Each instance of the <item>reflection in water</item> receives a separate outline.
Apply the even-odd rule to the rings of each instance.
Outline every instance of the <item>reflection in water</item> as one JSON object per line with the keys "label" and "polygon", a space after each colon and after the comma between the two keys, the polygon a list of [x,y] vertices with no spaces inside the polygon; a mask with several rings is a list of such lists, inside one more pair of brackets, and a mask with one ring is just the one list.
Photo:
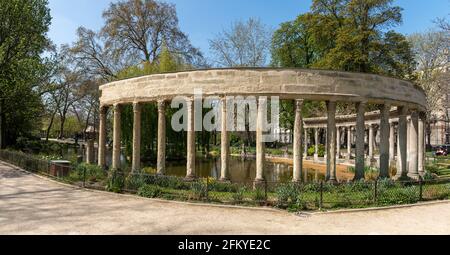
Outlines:
{"label": "reflection in water", "polygon": [[[256,161],[253,159],[244,159],[237,157],[230,157],[230,178],[232,182],[250,182],[254,180],[256,176]],[[265,162],[265,177],[268,182],[283,182],[292,180],[293,174],[293,167],[284,163]],[[205,177],[220,178],[220,173],[221,165],[220,158],[196,158],[196,172],[198,177]],[[172,162],[167,164],[167,174],[173,176],[184,177],[186,173],[185,162],[176,163]],[[325,178],[318,171],[310,170],[306,170],[308,181],[320,180]]]}
{"label": "reflection in water", "polygon": [[[240,157],[230,157],[230,171],[229,175],[231,182],[250,182],[254,180],[256,176],[256,159],[244,159]],[[293,166],[285,163],[276,163],[267,161],[265,164],[265,177],[268,182],[282,182],[291,181],[293,176]],[[196,173],[198,177],[204,178],[209,177],[219,179],[220,177],[221,162],[220,158],[209,157],[209,158],[200,157],[196,159]],[[185,177],[186,173],[186,162],[179,161],[177,162],[167,162],[166,171],[169,176]],[[304,169],[308,182],[324,180],[326,177],[317,170],[311,169]],[[121,155],[121,162],[123,169],[128,169],[130,166],[123,155]],[[106,161],[107,165],[111,165],[112,153],[113,152],[109,151],[106,154]],[[75,152],[71,149],[67,154],[67,156]]]}

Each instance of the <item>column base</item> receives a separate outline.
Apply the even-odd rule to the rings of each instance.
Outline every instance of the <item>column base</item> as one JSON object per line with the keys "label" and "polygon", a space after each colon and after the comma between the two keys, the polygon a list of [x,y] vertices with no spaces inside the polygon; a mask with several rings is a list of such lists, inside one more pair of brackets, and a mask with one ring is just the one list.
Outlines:
{"label": "column base", "polygon": [[338,183],[337,179],[331,179],[327,181],[327,183],[332,184],[337,184]]}
{"label": "column base", "polygon": [[230,179],[228,178],[221,178],[220,177],[219,182],[224,183],[231,183]]}
{"label": "column base", "polygon": [[254,180],[253,185],[254,189],[261,188],[263,188],[265,185],[266,181],[264,179],[260,179],[258,178]]}
{"label": "column base", "polygon": [[188,175],[190,176],[186,176],[183,180],[186,182],[192,182],[197,180],[195,179],[197,179],[195,175]]}
{"label": "column base", "polygon": [[416,174],[410,174],[408,173],[407,177],[411,180],[416,180],[416,181],[420,180],[420,175],[417,173],[418,174],[414,173]]}
{"label": "column base", "polygon": [[319,155],[318,154],[314,154],[314,162],[318,162],[319,160]]}
{"label": "column base", "polygon": [[397,176],[399,175],[395,176],[392,178],[394,181],[409,181],[411,180],[410,177],[409,177],[406,175]]}

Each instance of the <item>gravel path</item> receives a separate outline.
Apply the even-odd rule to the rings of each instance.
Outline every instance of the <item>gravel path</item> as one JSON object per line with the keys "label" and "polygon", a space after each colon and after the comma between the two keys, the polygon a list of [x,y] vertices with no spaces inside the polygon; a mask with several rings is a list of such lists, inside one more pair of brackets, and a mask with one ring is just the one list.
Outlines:
{"label": "gravel path", "polygon": [[0,234],[335,234],[450,234],[450,202],[387,210],[326,214],[317,214],[301,217],[281,211],[228,208],[159,201],[106,193],[82,190],[63,185],[19,171],[0,161]]}

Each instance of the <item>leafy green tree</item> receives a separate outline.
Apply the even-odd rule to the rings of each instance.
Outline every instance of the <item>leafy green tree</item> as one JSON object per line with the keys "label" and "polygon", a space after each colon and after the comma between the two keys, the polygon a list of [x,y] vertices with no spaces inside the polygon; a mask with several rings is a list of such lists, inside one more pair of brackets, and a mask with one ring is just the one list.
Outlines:
{"label": "leafy green tree", "polygon": [[410,44],[403,35],[389,29],[402,23],[401,7],[392,6],[392,0],[314,0],[310,12],[300,16],[294,21],[282,24],[280,28],[275,32],[272,48],[273,58],[273,64],[277,66],[296,67],[309,67],[336,70],[383,74],[400,78],[412,78],[408,76],[413,72],[415,65],[414,57]]}
{"label": "leafy green tree", "polygon": [[47,67],[41,54],[51,45],[46,35],[48,31],[51,20],[50,13],[47,0],[9,0],[7,1],[0,1],[0,15],[1,19],[0,26],[0,146],[3,147],[15,143],[16,137],[30,135],[33,130],[39,130],[40,122],[39,118],[43,109],[40,97],[40,86]]}

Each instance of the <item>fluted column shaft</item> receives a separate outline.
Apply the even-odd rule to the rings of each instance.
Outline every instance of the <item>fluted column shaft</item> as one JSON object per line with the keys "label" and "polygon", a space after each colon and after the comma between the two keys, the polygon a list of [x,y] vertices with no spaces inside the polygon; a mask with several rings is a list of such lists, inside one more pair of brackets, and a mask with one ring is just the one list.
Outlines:
{"label": "fluted column shaft", "polygon": [[395,160],[395,141],[396,143],[395,134],[395,127],[394,123],[390,123],[390,127],[389,142],[389,152],[390,160],[391,162]]}
{"label": "fluted column shaft", "polygon": [[381,110],[380,133],[380,178],[389,178],[390,152],[390,144],[389,146],[390,138],[390,128],[389,119],[391,104],[384,104]]}
{"label": "fluted column shaft", "polygon": [[329,101],[327,104],[327,111],[328,115],[327,120],[327,157],[327,181],[333,182],[337,180],[336,175],[336,122],[335,118],[336,112],[336,102]]}
{"label": "fluted column shaft", "polygon": [[346,156],[347,161],[350,161],[351,159],[351,150],[352,144],[351,140],[352,141],[351,137],[352,133],[351,131],[351,127],[347,127],[347,158]]}
{"label": "fluted column shaft", "polygon": [[319,157],[318,152],[319,154],[319,128],[315,128],[314,131],[315,148],[314,159],[314,161],[318,161]]}
{"label": "fluted column shaft", "polygon": [[365,113],[366,103],[362,102],[356,104],[357,111],[356,134],[356,151],[355,174],[355,180],[359,180],[365,178],[365,151]]}
{"label": "fluted column shaft", "polygon": [[187,112],[188,110],[187,119],[187,164],[186,169],[187,167],[186,179],[191,180],[196,178],[195,167],[196,148],[195,147],[195,117],[194,104],[193,100],[189,100],[186,102],[187,106]]}
{"label": "fluted column shaft", "polygon": [[255,182],[259,182],[264,181],[264,175],[265,153],[265,143],[263,139],[263,135],[264,127],[265,119],[264,121],[265,112],[267,109],[267,99],[263,97],[261,97],[260,99],[259,97],[258,108],[257,118],[256,135],[256,154],[257,152],[256,161],[256,175]]}
{"label": "fluted column shaft", "polygon": [[396,179],[407,178],[407,114],[408,110],[407,107],[401,106],[397,108],[399,112],[398,137],[398,156],[397,163],[398,167],[397,172]]}
{"label": "fluted column shaft", "polygon": [[418,125],[418,167],[419,175],[423,176],[425,173],[425,166],[424,168],[425,160],[425,120],[424,114],[420,114]]}
{"label": "fluted column shaft", "polygon": [[369,154],[368,156],[370,161],[372,161],[374,158],[374,125],[370,124],[372,125],[369,125],[369,137],[368,141],[369,149]]}
{"label": "fluted column shaft", "polygon": [[418,146],[419,142],[418,139],[419,117],[417,112],[413,112],[411,116],[410,137],[409,135],[410,143],[410,151],[407,153],[410,155],[409,170],[408,175],[410,178],[417,179],[419,178],[418,163]]}
{"label": "fluted column shaft", "polygon": [[141,105],[138,103],[134,103],[133,106],[133,114],[134,118],[133,131],[133,142],[132,163],[132,172],[136,172],[140,170],[141,166],[140,167],[141,151]]}
{"label": "fluted column shaft", "polygon": [[114,170],[120,169],[120,164],[121,144],[121,107],[119,104],[115,104],[114,106],[114,110],[113,131],[113,148],[112,165],[112,169],[116,169]]}
{"label": "fluted column shaft", "polygon": [[229,171],[230,144],[227,123],[228,119],[227,106],[227,101],[224,97],[221,101],[221,156],[221,181],[228,181]]}
{"label": "fluted column shaft", "polygon": [[98,164],[101,168],[105,168],[106,166],[106,132],[107,112],[107,107],[103,106],[101,107],[100,108],[99,129],[98,155]]}
{"label": "fluted column shaft", "polygon": [[302,135],[303,121],[302,114],[303,100],[296,100],[295,103],[296,108],[295,109],[295,115],[294,132],[293,155],[293,164],[294,162],[293,171],[293,182],[300,182],[302,174],[303,169],[302,160],[303,162],[302,139]]}
{"label": "fluted column shaft", "polygon": [[157,162],[157,174],[160,175],[164,175],[165,173],[166,168],[165,164],[166,158],[166,108],[166,102],[162,100],[158,101],[158,141]]}
{"label": "fluted column shaft", "polygon": [[338,152],[336,152],[338,160],[341,156],[341,131],[340,127],[337,127],[336,130],[337,130],[336,133],[336,151]]}
{"label": "fluted column shaft", "polygon": [[306,158],[308,155],[308,142],[309,140],[308,131],[305,127],[304,130],[304,144],[303,151],[304,149],[303,153],[304,153],[303,157]]}

